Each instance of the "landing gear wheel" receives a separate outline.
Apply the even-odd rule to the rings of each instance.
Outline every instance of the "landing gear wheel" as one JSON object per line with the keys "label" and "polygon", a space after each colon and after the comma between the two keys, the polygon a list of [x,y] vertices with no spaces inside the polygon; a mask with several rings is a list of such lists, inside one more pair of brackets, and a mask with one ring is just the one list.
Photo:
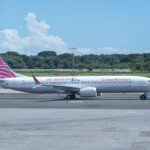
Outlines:
{"label": "landing gear wheel", "polygon": [[75,94],[71,94],[73,95],[67,95],[66,98],[67,100],[74,99],[76,98]]}
{"label": "landing gear wheel", "polygon": [[71,95],[72,99],[75,99],[76,98],[75,94],[73,94]]}
{"label": "landing gear wheel", "polygon": [[141,95],[140,98],[142,100],[146,100],[146,95]]}
{"label": "landing gear wheel", "polygon": [[68,100],[72,99],[71,98],[71,95],[67,95],[66,98]]}

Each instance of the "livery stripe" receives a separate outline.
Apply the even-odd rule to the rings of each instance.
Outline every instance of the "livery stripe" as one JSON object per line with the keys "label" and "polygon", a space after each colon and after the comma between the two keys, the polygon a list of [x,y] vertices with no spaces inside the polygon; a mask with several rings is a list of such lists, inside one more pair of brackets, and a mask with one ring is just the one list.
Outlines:
{"label": "livery stripe", "polygon": [[17,76],[14,74],[14,73],[4,61],[0,56],[0,78],[12,78]]}
{"label": "livery stripe", "polygon": [[1,57],[0,61],[0,65],[6,65],[6,64]]}
{"label": "livery stripe", "polygon": [[2,72],[8,74],[9,76],[13,76],[14,78],[15,74],[14,73],[8,70],[2,69],[0,69],[0,75],[1,73]]}
{"label": "livery stripe", "polygon": [[6,78],[8,77],[2,76],[0,74],[0,78]]}
{"label": "livery stripe", "polygon": [[0,72],[0,76],[1,75],[8,77],[14,77],[10,75],[3,72]]}
{"label": "livery stripe", "polygon": [[9,71],[10,70],[0,69],[0,72],[3,72],[13,76],[14,75],[13,72]]}
{"label": "livery stripe", "polygon": [[0,70],[0,74],[4,74],[3,73],[7,76],[14,77],[15,75],[10,72],[9,74],[9,72],[5,72]]}
{"label": "livery stripe", "polygon": [[0,68],[5,68],[10,70],[10,68],[8,66],[4,65],[0,65]]}
{"label": "livery stripe", "polygon": [[5,72],[9,72],[13,73],[11,70],[3,68],[0,68],[0,70],[3,70]]}
{"label": "livery stripe", "polygon": [[4,69],[5,70],[13,72],[8,68],[6,68],[0,67],[0,69]]}
{"label": "livery stripe", "polygon": [[5,73],[10,76],[14,76],[16,75],[12,73],[12,72],[0,70],[0,74],[1,72],[4,73]]}
{"label": "livery stripe", "polygon": [[11,76],[12,77],[8,77],[4,75],[0,75],[0,78],[15,78]]}

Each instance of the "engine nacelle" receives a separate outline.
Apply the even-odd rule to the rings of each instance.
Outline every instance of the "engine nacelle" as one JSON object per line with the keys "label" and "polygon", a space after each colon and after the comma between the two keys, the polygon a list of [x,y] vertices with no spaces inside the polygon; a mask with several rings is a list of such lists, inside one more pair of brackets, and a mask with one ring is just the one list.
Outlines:
{"label": "engine nacelle", "polygon": [[88,87],[80,89],[79,93],[81,97],[96,97],[97,96],[97,92],[95,87]]}

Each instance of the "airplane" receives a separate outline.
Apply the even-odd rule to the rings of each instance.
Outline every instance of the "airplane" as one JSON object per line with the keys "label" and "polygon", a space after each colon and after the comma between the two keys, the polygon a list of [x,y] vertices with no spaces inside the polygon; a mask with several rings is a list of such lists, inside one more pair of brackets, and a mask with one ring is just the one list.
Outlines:
{"label": "airplane", "polygon": [[101,96],[103,92],[104,93],[134,93],[136,92],[145,93],[140,96],[141,101],[142,100],[150,99],[150,79],[146,77],[136,76],[68,76],[46,77],[35,77],[33,74],[32,77],[26,76],[19,74],[15,73],[4,61],[0,56],[0,85],[2,88],[6,88],[15,90],[20,91],[34,93],[60,93],[67,94],[66,99],[75,99],[77,94],[81,97],[92,97]]}

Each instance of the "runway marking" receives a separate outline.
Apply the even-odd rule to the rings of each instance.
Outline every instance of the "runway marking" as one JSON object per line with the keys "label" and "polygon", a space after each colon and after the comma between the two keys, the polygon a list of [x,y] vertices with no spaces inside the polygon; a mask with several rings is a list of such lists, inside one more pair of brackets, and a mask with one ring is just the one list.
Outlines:
{"label": "runway marking", "polygon": [[78,101],[80,100],[76,101],[72,100],[73,101],[69,101],[69,103],[84,103],[84,101]]}

